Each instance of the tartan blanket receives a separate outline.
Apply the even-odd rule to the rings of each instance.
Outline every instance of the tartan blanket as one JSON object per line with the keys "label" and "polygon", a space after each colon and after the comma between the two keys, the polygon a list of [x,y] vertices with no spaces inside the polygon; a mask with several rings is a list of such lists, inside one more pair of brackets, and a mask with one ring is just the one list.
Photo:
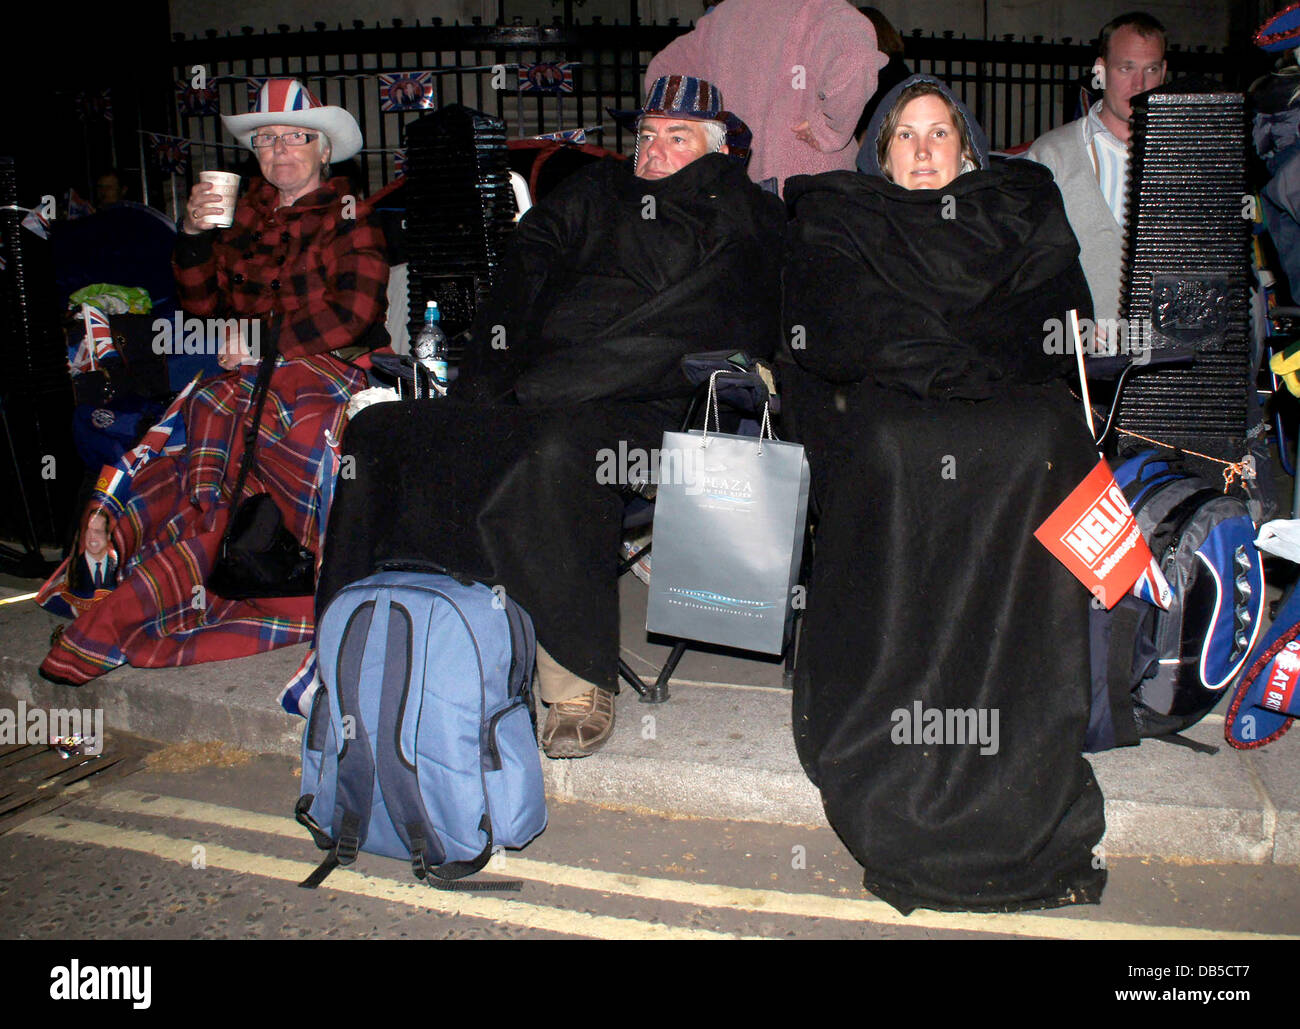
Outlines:
{"label": "tartan blanket", "polygon": [[[43,676],[77,686],[124,663],[139,667],[168,667],[240,657],[312,639],[314,630],[313,597],[228,600],[208,592],[204,584],[215,561],[233,506],[231,497],[243,452],[243,424],[248,415],[257,366],[247,365],[196,388],[185,408],[188,447],[183,453],[155,458],[136,475],[130,500],[112,535],[121,560],[118,588],[73,621],[51,648],[40,669]],[[259,430],[256,468],[248,477],[241,498],[269,491],[283,514],[285,527],[318,554],[321,541],[320,471],[329,452],[325,433],[341,434],[348,396],[365,385],[361,374],[325,355],[276,362]]]}

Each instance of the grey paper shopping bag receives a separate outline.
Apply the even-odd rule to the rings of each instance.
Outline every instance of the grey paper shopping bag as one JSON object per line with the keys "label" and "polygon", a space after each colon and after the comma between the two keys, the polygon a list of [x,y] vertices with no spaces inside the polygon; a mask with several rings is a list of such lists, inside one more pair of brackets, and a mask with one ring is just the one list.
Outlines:
{"label": "grey paper shopping bag", "polygon": [[647,631],[769,654],[781,654],[802,554],[809,488],[809,470],[802,446],[773,440],[706,432],[664,433],[653,527],[654,552],[647,617]]}

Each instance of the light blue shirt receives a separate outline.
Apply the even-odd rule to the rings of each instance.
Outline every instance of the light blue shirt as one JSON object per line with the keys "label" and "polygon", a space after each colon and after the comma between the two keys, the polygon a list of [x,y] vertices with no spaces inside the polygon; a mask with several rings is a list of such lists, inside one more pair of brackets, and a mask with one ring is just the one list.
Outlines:
{"label": "light blue shirt", "polygon": [[1098,100],[1090,110],[1084,126],[1084,141],[1096,174],[1100,190],[1118,225],[1123,229],[1126,222],[1126,198],[1129,170],[1128,146],[1106,128],[1100,117],[1102,101]]}

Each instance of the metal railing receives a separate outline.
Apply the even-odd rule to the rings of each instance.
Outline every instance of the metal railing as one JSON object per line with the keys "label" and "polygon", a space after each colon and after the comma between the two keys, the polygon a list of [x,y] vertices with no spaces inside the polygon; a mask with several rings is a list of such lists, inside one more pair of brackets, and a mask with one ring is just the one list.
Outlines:
{"label": "metal railing", "polygon": [[[357,117],[366,139],[359,186],[370,192],[393,179],[404,128],[420,111],[381,112],[379,75],[397,72],[432,71],[436,103],[459,102],[505,119],[513,136],[530,136],[567,129],[586,128],[590,141],[620,152],[630,151],[632,139],[607,112],[638,107],[644,68],[651,57],[687,28],[676,25],[602,25],[598,20],[588,25],[536,27],[418,25],[327,30],[322,22],[313,30],[255,34],[174,41],[170,58],[176,80],[188,81],[197,65],[217,84],[222,112],[247,110],[247,80],[276,76],[300,77],[323,102],[344,106]],[[904,58],[915,71],[931,73],[951,84],[984,127],[995,150],[1014,146],[1076,116],[1080,92],[1093,64],[1092,44],[1034,39],[976,40],[940,35],[906,37]],[[217,115],[182,115],[173,103],[174,125],[161,129],[195,141],[208,153],[191,164],[222,167],[246,157],[230,147]],[[573,93],[555,96],[520,93],[517,68],[543,62],[571,65]],[[1173,74],[1196,74],[1234,85],[1226,52],[1170,50],[1169,59]]]}

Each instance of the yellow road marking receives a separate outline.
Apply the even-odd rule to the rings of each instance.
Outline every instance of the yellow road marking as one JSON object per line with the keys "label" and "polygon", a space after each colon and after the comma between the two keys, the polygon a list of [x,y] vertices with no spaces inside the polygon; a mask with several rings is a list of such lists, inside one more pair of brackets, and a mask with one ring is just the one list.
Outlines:
{"label": "yellow road marking", "polygon": [[[533,860],[506,853],[500,874],[556,886],[735,911],[956,931],[979,932],[1064,939],[1296,939],[1300,937],[1206,929],[1145,925],[1071,917],[1024,914],[986,914],[917,910],[907,917],[880,901],[734,887],[588,869]],[[123,789],[97,794],[90,802],[97,808],[123,813],[188,820],[306,841],[306,831],[293,820],[208,803]]]}
{"label": "yellow road marking", "polygon": [[[739,938],[733,934],[679,927],[624,918],[592,914],[517,901],[438,891],[412,880],[405,883],[336,868],[324,888],[447,914],[474,918],[521,927],[601,939],[715,940]],[[126,850],[190,866],[195,856],[194,846],[202,846],[205,867],[296,883],[306,878],[315,868],[311,864],[275,858],[209,843],[198,844],[154,833],[65,818],[48,814],[29,821],[14,830],[53,841]]]}

